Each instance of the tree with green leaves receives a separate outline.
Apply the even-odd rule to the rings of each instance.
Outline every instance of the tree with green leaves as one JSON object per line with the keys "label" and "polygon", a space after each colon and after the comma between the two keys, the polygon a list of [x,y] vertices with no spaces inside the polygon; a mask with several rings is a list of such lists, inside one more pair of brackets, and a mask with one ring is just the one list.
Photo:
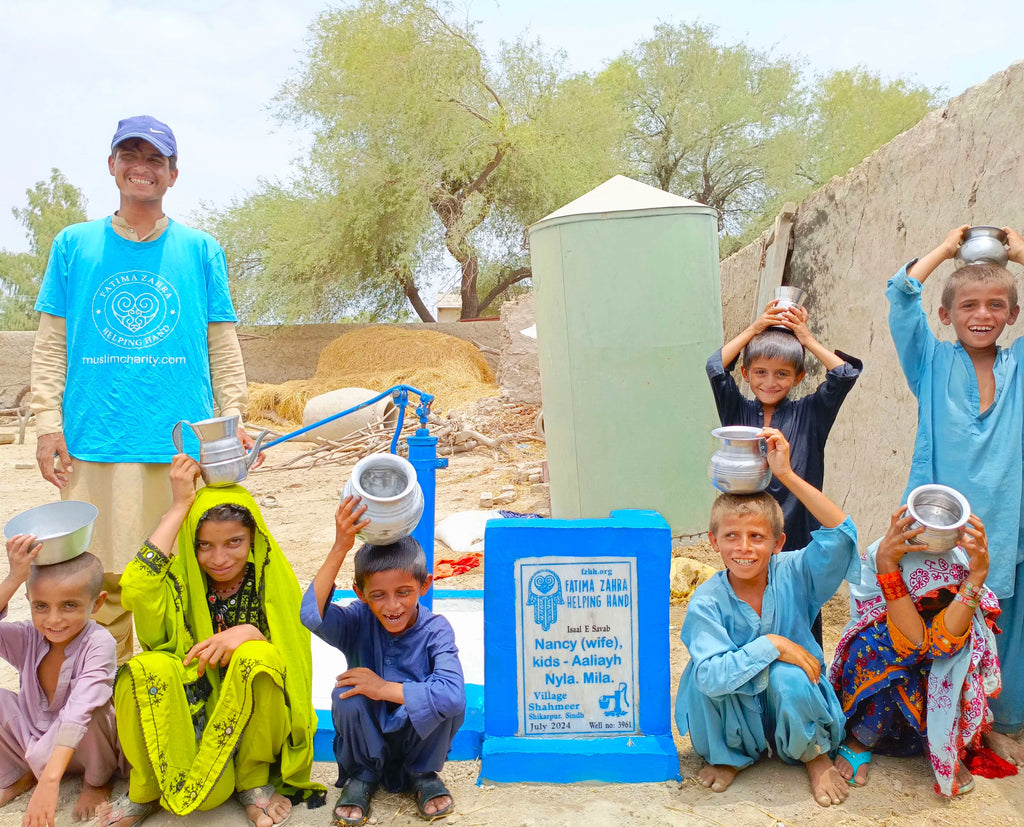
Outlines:
{"label": "tree with green leaves", "polygon": [[754,49],[744,44],[721,44],[712,26],[661,23],[652,34],[610,64],[601,76],[604,83],[616,89],[631,116],[628,137],[632,163],[650,184],[714,207],[718,211],[723,253],[731,252],[767,227],[785,201],[797,201],[836,174],[841,175],[891,138],[918,122],[936,102],[936,91],[901,80],[886,82],[862,68],[837,71],[804,84],[799,60]]}
{"label": "tree with green leaves", "polygon": [[730,46],[717,43],[713,26],[659,23],[652,35],[611,63],[603,74],[606,83],[619,90],[623,104],[632,114],[628,137],[633,163],[651,184],[715,208],[719,214],[719,230],[738,231],[759,208],[764,199],[791,180],[792,170],[787,150],[795,140],[803,109],[800,93],[801,69],[792,59],[771,56],[742,44]]}
{"label": "tree with green leaves", "polygon": [[408,300],[421,320],[433,320],[420,291],[428,279],[447,268],[457,274],[464,318],[474,318],[530,275],[524,227],[620,171],[622,114],[614,95],[587,76],[566,72],[561,56],[546,54],[536,42],[508,42],[492,60],[483,53],[472,26],[454,24],[449,7],[424,0],[363,0],[352,6],[323,12],[310,27],[310,49],[297,76],[285,85],[277,99],[284,119],[312,127],[314,142],[298,183],[287,187],[270,183],[246,200],[211,216],[205,226],[221,240],[242,293],[238,301],[244,313],[259,317],[275,311],[284,318],[332,317],[353,307],[384,319],[400,312]]}
{"label": "tree with green leaves", "polygon": [[821,186],[835,175],[842,175],[892,138],[916,124],[932,109],[938,105],[938,91],[902,79],[886,82],[863,67],[847,70],[838,70],[817,79],[810,92],[808,124],[805,130],[805,148],[797,168],[798,176],[807,182],[807,191]]}
{"label": "tree with green leaves", "polygon": [[42,278],[46,268],[53,239],[66,226],[86,220],[86,200],[80,189],[71,184],[58,169],[53,168],[49,180],[40,181],[32,188],[26,191],[28,205],[23,208],[12,208],[12,213],[25,228],[30,251],[23,253],[0,251],[0,329],[17,330],[35,329],[39,317],[33,308]]}

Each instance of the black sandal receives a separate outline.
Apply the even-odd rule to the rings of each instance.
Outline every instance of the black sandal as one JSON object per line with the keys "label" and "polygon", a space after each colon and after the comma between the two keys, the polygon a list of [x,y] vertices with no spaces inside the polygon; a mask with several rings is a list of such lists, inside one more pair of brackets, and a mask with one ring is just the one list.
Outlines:
{"label": "black sandal", "polygon": [[[412,790],[417,808],[421,817],[426,820],[431,820],[449,815],[454,809],[454,800],[450,792],[435,772],[420,774],[413,774],[410,778],[410,786]],[[431,814],[426,812],[425,806],[429,801],[446,795],[450,800],[447,806]]]}
{"label": "black sandal", "polygon": [[[371,799],[376,787],[375,783],[354,777],[348,779],[345,784],[332,812],[332,827],[360,827],[365,824],[369,816]],[[362,812],[361,816],[355,817],[345,817],[338,814],[337,809],[344,806],[359,807]]]}

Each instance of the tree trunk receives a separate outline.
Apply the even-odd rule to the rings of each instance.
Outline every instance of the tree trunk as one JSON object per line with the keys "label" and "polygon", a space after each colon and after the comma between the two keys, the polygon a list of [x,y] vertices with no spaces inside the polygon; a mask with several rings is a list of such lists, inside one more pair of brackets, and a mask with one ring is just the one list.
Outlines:
{"label": "tree trunk", "polygon": [[403,277],[403,287],[405,294],[422,322],[436,322],[435,318],[431,315],[427,307],[423,301],[410,273],[405,273]]}
{"label": "tree trunk", "polygon": [[461,293],[461,306],[460,319],[470,319],[477,318],[479,314],[479,299],[477,293],[477,278],[479,270],[478,259],[476,255],[470,255],[462,265]]}

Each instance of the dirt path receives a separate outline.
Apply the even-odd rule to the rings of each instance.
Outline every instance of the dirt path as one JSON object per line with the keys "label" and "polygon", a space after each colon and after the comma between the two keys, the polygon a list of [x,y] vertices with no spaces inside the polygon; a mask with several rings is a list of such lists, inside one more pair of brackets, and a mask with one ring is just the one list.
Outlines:
{"label": "dirt path", "polygon": [[[442,773],[456,800],[458,813],[445,822],[454,825],[585,825],[592,827],[627,824],[650,825],[866,825],[1024,825],[1024,775],[1000,780],[977,779],[977,790],[955,801],[945,801],[933,792],[931,774],[924,759],[875,759],[868,788],[852,790],[846,804],[824,811],[812,801],[803,769],[767,759],[741,774],[728,792],[714,795],[692,780],[701,765],[687,738],[676,737],[684,782],[636,785],[477,785],[479,762],[452,762]],[[263,514],[305,587],[333,538],[332,513],[351,468],[337,466],[253,474],[248,482],[258,502],[272,495],[277,504]],[[457,511],[478,507],[480,492],[514,482],[515,462],[494,459],[488,451],[454,456],[449,469],[438,473],[437,519]],[[30,433],[27,445],[0,445],[0,522],[29,507],[57,499],[56,490],[41,480],[34,465],[34,438]],[[146,827],[179,824],[207,827],[247,823],[241,806],[232,801],[208,813],[197,813],[181,821],[163,812],[147,820]],[[375,797],[370,824],[421,824],[410,796],[381,794]],[[847,617],[843,595],[838,595],[825,609],[825,640],[829,656]],[[673,687],[686,663],[685,650],[678,638],[684,607],[672,609],[670,629]],[[297,809],[288,824],[297,827],[327,827],[331,809]],[[80,786],[76,779],[63,783],[57,824],[71,824],[71,810]],[[20,826],[28,798],[24,796],[0,810],[0,827]],[[482,568],[444,582],[445,588],[482,588]],[[507,507],[519,511],[538,510],[537,496],[520,484],[518,499]],[[336,766],[317,762],[313,777],[330,786],[336,779]],[[519,463],[541,459],[535,443],[514,447]],[[0,662],[0,688],[17,689],[17,674]],[[28,618],[27,603],[16,598],[11,605],[11,619]],[[273,451],[275,463],[303,449],[284,444]],[[715,563],[707,548],[688,552]],[[0,555],[0,578],[6,575],[6,555]],[[123,780],[115,786],[115,795],[127,789]],[[0,432],[16,431],[5,425]]]}

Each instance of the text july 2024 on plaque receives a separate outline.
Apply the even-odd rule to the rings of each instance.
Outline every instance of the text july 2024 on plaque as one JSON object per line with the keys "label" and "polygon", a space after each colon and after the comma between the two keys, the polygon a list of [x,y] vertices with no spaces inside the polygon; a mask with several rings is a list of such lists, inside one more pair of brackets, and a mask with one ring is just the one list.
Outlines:
{"label": "text july 2024 on plaque", "polygon": [[517,660],[519,695],[519,735],[624,735],[638,732],[637,664],[638,634],[636,595],[636,558],[576,558],[525,558],[515,561]]}

